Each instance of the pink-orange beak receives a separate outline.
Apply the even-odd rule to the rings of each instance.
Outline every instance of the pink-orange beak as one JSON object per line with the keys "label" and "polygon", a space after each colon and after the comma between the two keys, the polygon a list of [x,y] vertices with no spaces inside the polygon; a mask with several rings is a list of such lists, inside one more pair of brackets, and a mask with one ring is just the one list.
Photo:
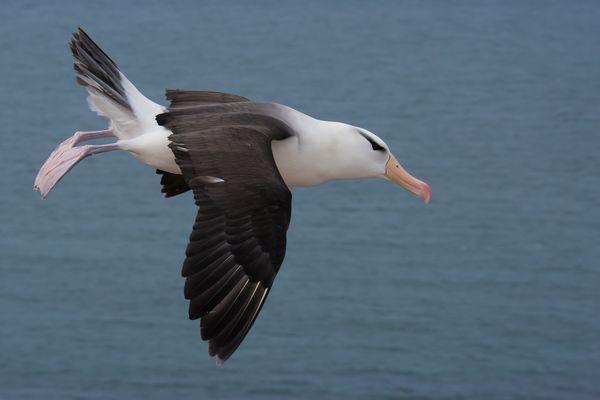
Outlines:
{"label": "pink-orange beak", "polygon": [[404,169],[393,155],[391,155],[386,165],[386,172],[385,174],[388,179],[404,188],[422,199],[425,203],[429,203],[432,195],[432,192],[428,184],[415,178]]}

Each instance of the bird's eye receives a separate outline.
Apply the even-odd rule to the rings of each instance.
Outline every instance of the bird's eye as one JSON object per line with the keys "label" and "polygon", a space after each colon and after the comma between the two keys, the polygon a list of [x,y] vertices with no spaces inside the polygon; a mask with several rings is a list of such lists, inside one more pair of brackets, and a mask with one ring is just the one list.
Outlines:
{"label": "bird's eye", "polygon": [[369,138],[367,138],[367,139],[371,145],[374,151],[385,151],[385,149],[380,145],[371,139]]}
{"label": "bird's eye", "polygon": [[373,140],[369,135],[365,133],[360,130],[358,130],[358,133],[366,139],[371,145],[373,150],[376,151],[386,151],[386,149],[382,146]]}

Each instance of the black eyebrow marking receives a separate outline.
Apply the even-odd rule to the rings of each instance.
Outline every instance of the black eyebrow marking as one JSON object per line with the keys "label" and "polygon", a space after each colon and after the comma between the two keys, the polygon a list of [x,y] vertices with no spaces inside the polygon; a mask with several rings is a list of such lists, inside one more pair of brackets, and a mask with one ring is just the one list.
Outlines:
{"label": "black eyebrow marking", "polygon": [[368,136],[361,131],[360,130],[357,132],[367,140],[368,140],[372,147],[374,151],[385,151],[385,148],[376,142]]}

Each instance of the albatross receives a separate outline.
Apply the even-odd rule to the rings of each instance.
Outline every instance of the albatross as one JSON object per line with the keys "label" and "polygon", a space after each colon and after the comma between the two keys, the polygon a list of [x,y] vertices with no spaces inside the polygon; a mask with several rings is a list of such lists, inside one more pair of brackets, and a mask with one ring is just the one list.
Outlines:
{"label": "albatross", "polygon": [[[313,186],[340,179],[385,179],[399,185],[428,203],[432,193],[428,185],[412,176],[405,170],[382,139],[366,129],[343,123],[316,119],[282,104],[254,101],[238,95],[209,91],[166,89],[166,97],[170,102],[168,109],[148,99],[130,82],[111,59],[82,28],[78,28],[70,42],[77,82],[88,91],[87,101],[92,110],[110,121],[107,129],[88,132],[77,132],[58,146],[43,165],[35,178],[34,187],[44,199],[57,183],[80,161],[89,156],[112,151],[126,151],[141,162],[154,168],[161,177],[162,192],[168,198],[192,190],[198,211],[185,253],[182,275],[185,279],[184,295],[189,301],[189,319],[200,319],[201,338],[208,342],[208,351],[220,365],[232,355],[248,333],[262,307],[285,256],[287,231],[291,216],[292,200],[291,188]],[[114,137],[117,141],[107,144],[80,144],[91,140]]]}

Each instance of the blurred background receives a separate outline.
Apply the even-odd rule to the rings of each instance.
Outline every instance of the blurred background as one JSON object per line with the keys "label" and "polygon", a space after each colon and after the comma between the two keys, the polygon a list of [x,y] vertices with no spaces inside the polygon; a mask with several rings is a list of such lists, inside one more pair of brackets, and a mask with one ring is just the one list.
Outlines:
{"label": "blurred background", "polygon": [[[7,1],[0,10],[0,118],[2,125],[0,164],[0,399],[281,399],[286,398],[529,399],[600,399],[600,157],[600,3],[592,1],[429,1],[199,2],[195,1],[67,2]],[[382,137],[409,171],[432,186],[434,199],[427,207],[396,186],[384,181],[334,182],[321,187],[295,190],[287,256],[264,309],[244,343],[223,368],[217,368],[199,337],[198,321],[188,321],[180,268],[196,211],[190,192],[167,201],[161,197],[158,175],[126,154],[108,154],[84,160],[43,202],[32,189],[35,174],[52,149],[75,131],[103,129],[106,122],[87,109],[84,89],[76,85],[67,41],[81,24],[143,93],[164,105],[165,87],[227,91],[254,99],[284,103],[320,119],[344,121],[368,129]]]}

